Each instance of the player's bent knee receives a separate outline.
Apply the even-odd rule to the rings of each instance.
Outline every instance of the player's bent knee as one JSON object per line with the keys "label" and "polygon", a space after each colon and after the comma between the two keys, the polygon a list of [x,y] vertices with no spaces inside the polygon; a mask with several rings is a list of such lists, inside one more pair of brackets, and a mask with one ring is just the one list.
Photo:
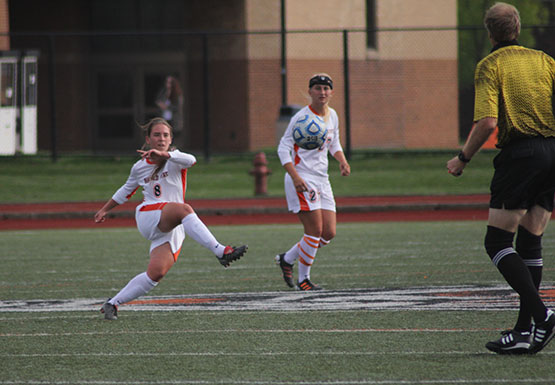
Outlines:
{"label": "player's bent knee", "polygon": [[485,249],[495,265],[496,265],[499,260],[503,258],[504,255],[513,253],[515,252],[513,246],[514,233],[506,231],[496,227],[488,226],[484,242]]}
{"label": "player's bent knee", "polygon": [[172,208],[175,218],[176,221],[180,222],[186,217],[189,215],[194,213],[194,212],[193,208],[189,205],[185,203],[181,204],[177,204]]}
{"label": "player's bent knee", "polygon": [[320,230],[314,229],[310,231],[305,231],[305,234],[316,238],[321,238],[322,236],[322,231]]}
{"label": "player's bent knee", "polygon": [[165,273],[160,271],[156,269],[148,269],[147,271],[147,275],[151,280],[156,282],[160,282],[161,280],[165,275]]}
{"label": "player's bent knee", "polygon": [[185,216],[194,213],[194,211],[192,207],[188,204],[187,203],[183,203],[180,207],[182,211],[184,217]]}
{"label": "player's bent knee", "polygon": [[542,235],[536,235],[532,233],[522,226],[519,226],[518,230],[518,234],[516,240],[516,247],[517,251],[535,251],[533,252],[541,251],[542,247]]}
{"label": "player's bent knee", "polygon": [[542,235],[535,235],[522,226],[519,226],[515,244],[516,244],[516,250],[522,258],[524,262],[529,268],[534,267],[540,268],[543,267],[542,248]]}

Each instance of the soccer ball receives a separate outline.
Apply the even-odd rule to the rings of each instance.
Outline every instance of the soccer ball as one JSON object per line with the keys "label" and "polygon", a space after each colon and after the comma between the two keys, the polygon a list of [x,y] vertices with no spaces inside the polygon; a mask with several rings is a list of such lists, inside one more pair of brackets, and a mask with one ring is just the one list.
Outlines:
{"label": "soccer ball", "polygon": [[293,128],[293,138],[296,144],[303,149],[312,150],[320,147],[324,144],[327,137],[327,132],[326,123],[324,119],[314,114],[306,114],[296,122]]}

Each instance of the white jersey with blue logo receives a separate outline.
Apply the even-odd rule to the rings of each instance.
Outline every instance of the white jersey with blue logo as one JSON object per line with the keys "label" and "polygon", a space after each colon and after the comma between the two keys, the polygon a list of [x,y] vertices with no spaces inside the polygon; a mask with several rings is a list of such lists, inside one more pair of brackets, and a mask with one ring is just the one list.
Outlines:
{"label": "white jersey with blue logo", "polygon": [[291,162],[295,167],[297,172],[301,175],[307,175],[328,178],[328,151],[332,156],[338,151],[343,151],[339,138],[339,131],[338,116],[336,112],[333,108],[329,108],[329,114],[326,122],[327,134],[327,138],[325,142],[320,148],[312,150],[306,150],[297,146],[293,138],[293,128],[297,122],[309,114],[316,114],[309,106],[305,106],[292,117],[286,130],[280,141],[278,148],[278,154],[281,164],[284,165]]}

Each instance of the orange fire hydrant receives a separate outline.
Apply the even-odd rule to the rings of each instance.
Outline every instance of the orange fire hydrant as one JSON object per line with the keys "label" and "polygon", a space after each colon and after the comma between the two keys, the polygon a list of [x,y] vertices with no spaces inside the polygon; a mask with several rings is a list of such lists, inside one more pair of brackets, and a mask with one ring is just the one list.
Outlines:
{"label": "orange fire hydrant", "polygon": [[267,177],[273,172],[267,167],[268,163],[264,152],[260,152],[255,155],[253,162],[254,168],[248,173],[254,176],[255,188],[255,195],[267,195]]}

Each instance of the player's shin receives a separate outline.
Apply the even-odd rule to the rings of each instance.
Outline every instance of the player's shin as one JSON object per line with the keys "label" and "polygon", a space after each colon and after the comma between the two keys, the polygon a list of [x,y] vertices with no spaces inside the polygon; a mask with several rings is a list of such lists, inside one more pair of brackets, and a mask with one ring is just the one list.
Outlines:
{"label": "player's shin", "polygon": [[540,297],[532,279],[530,272],[522,259],[516,252],[513,247],[513,243],[514,233],[503,230],[492,226],[488,225],[484,244],[488,254],[509,285],[520,295],[522,301],[527,304],[534,319],[538,322],[544,321],[547,310]]}
{"label": "player's shin", "polygon": [[183,218],[182,223],[186,234],[195,240],[195,241],[211,251],[218,257],[222,257],[225,249],[225,246],[219,243],[210,231],[205,225],[199,218],[196,213],[192,213]]}
{"label": "player's shin", "polygon": [[304,234],[302,239],[298,245],[299,252],[298,277],[298,281],[301,282],[306,279],[310,279],[310,271],[316,255],[319,246],[320,238]]}
{"label": "player's shin", "polygon": [[[531,233],[522,226],[519,226],[516,241],[516,252],[520,255],[531,274],[536,289],[539,290],[541,282],[543,266],[542,251],[542,235],[536,235]],[[520,331],[531,331],[531,313],[529,307],[525,302],[521,301],[517,322],[516,323],[514,329]]]}
{"label": "player's shin", "polygon": [[131,279],[128,283],[120,292],[109,301],[112,304],[117,306],[117,305],[131,301],[147,293],[155,287],[158,283],[149,278],[146,272],[144,272]]}

